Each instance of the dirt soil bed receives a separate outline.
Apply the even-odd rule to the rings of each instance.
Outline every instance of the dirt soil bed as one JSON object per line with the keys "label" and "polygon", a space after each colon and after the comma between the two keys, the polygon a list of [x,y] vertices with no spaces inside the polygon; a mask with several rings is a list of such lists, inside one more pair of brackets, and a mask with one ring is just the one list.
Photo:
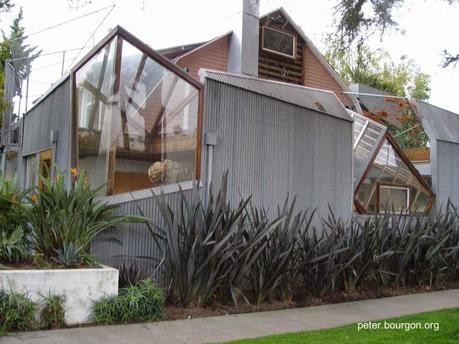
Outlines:
{"label": "dirt soil bed", "polygon": [[320,297],[313,297],[296,292],[292,300],[286,301],[276,301],[269,303],[267,302],[259,305],[253,304],[240,303],[237,307],[232,304],[215,304],[211,306],[195,305],[190,305],[185,307],[169,303],[166,306],[164,320],[173,320],[206,317],[233,314],[268,311],[331,304],[371,299],[429,292],[437,290],[442,290],[459,288],[459,282],[445,286],[431,288],[427,287],[412,287],[376,289],[366,289],[357,291],[352,293],[338,292],[338,291],[326,294]]}

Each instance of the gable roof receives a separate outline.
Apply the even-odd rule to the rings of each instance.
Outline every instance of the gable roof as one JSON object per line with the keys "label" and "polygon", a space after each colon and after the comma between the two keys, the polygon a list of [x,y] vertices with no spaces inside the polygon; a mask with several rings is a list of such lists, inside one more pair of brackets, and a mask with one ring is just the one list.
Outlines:
{"label": "gable roof", "polygon": [[197,43],[193,43],[185,45],[181,45],[157,50],[155,51],[172,60],[176,62],[182,58],[199,50],[227,36],[231,35],[233,31],[229,31],[225,33],[209,40]]}
{"label": "gable roof", "polygon": [[304,86],[289,83],[258,78],[245,75],[224,72],[211,70],[201,69],[199,73],[202,83],[206,78],[213,80],[229,85],[247,90],[276,99],[295,105],[328,115],[333,117],[352,122],[353,121],[346,109],[339,100],[334,92],[316,89]]}
{"label": "gable roof", "polygon": [[[333,68],[328,62],[322,54],[303,31],[295,22],[283,7],[280,7],[261,16],[260,19],[264,19],[277,12],[280,12],[287,20],[290,25],[291,25],[304,41],[307,46],[332,77],[344,91],[350,92],[349,87],[342,81],[337,73]],[[353,96],[349,96],[356,107],[359,113],[362,111],[358,102]]]}

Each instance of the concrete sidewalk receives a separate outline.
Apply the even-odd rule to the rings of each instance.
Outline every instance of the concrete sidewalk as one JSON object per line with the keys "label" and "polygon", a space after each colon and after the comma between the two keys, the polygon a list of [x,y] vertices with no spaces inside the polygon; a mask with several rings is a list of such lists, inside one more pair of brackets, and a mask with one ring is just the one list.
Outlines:
{"label": "concrete sidewalk", "polygon": [[274,311],[172,321],[126,325],[93,327],[33,332],[13,334],[0,339],[0,344],[93,344],[112,343],[116,344],[159,343],[163,344],[174,343],[199,343],[218,342],[283,333],[334,327],[361,321],[377,320],[392,317],[447,308],[459,307],[459,289],[419,294],[321,306]]}

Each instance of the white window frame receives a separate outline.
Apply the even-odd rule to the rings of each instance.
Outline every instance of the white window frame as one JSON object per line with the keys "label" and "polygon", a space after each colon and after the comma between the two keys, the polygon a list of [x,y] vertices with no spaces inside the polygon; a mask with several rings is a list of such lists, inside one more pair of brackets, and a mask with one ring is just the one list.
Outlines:
{"label": "white window frame", "polygon": [[[296,59],[297,38],[295,35],[290,33],[272,28],[267,26],[263,26],[262,29],[262,43],[261,41],[262,46],[262,50],[266,51],[286,57],[293,59]],[[278,32],[285,35],[291,36],[293,39],[293,55],[286,54],[278,51],[267,48],[265,48],[265,31],[266,29]]]}
{"label": "white window frame", "polygon": [[[379,187],[380,191],[379,192],[378,198],[379,196],[378,204],[379,202],[379,206],[381,209],[381,189],[390,189],[405,190],[406,192],[406,198],[405,211],[409,211],[410,207],[410,190],[408,186],[399,186],[383,184],[380,184]],[[387,210],[386,211],[379,209],[379,212],[382,213],[386,212]]]}

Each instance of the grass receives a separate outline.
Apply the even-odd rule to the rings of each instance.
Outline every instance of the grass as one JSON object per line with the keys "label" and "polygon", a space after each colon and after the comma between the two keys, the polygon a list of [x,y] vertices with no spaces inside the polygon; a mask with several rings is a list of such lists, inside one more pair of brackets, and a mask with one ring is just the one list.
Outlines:
{"label": "grass", "polygon": [[[239,344],[258,344],[262,343],[266,344],[303,343],[313,344],[318,343],[338,343],[342,344],[351,343],[426,343],[440,344],[455,343],[459,343],[459,308],[456,308],[417,314],[378,321],[372,323],[380,323],[381,329],[377,330],[362,329],[358,331],[358,323],[330,329],[292,333],[231,342]],[[439,324],[438,331],[423,329],[412,329],[408,330],[400,329],[382,329],[385,322],[390,323],[394,326],[397,323],[419,323],[423,325],[430,323]]]}

